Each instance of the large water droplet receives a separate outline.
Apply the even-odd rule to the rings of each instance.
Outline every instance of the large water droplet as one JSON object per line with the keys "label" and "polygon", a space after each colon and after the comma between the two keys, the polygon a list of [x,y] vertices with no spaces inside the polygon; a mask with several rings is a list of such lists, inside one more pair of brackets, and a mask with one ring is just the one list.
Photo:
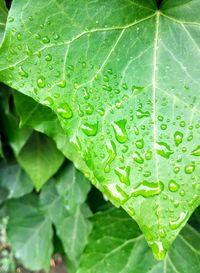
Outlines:
{"label": "large water droplet", "polygon": [[84,133],[88,136],[95,136],[97,134],[98,128],[98,122],[94,123],[90,124],[92,123],[85,123],[81,125],[81,128]]}
{"label": "large water droplet", "polygon": [[145,112],[140,109],[138,109],[136,113],[137,118],[140,119],[141,119],[145,117],[149,117],[150,115],[151,114],[147,111],[145,111]]}
{"label": "large water droplet", "polygon": [[42,76],[37,79],[37,84],[39,88],[44,88],[45,86],[45,77]]}
{"label": "large water droplet", "polygon": [[121,143],[125,143],[127,139],[126,125],[127,121],[124,119],[122,120],[120,120],[112,123],[113,128],[114,130],[115,136],[118,142]]}
{"label": "large water droplet", "polygon": [[125,166],[127,167],[119,167],[115,168],[115,172],[117,175],[120,181],[121,182],[129,186],[130,184],[129,176],[130,174],[130,166]]}
{"label": "large water droplet", "polygon": [[186,165],[184,169],[186,174],[190,174],[193,173],[195,169],[195,165],[192,163],[188,164],[187,167]]}
{"label": "large water droplet", "polygon": [[115,159],[116,155],[116,146],[114,142],[113,141],[109,141],[108,143],[107,141],[106,148],[108,152],[109,156],[106,162],[106,166],[104,170],[106,173],[110,172],[110,166],[111,162]]}
{"label": "large water droplet", "polygon": [[138,186],[134,188],[131,194],[132,196],[136,197],[140,195],[144,197],[148,197],[160,194],[164,188],[164,184],[161,182],[158,183],[154,182],[153,182],[144,181],[139,184],[138,185]]}
{"label": "large water droplet", "polygon": [[65,119],[67,119],[71,118],[73,114],[71,109],[67,103],[63,103],[59,105],[57,109],[57,111],[59,115],[60,116]]}
{"label": "large water droplet", "polygon": [[171,149],[169,145],[163,142],[158,142],[156,146],[156,150],[157,154],[158,154],[163,157],[167,159],[169,159],[169,157],[173,154],[173,150],[172,152]]}
{"label": "large water droplet", "polygon": [[188,213],[184,212],[181,212],[179,217],[176,219],[172,221],[170,221],[170,225],[171,229],[174,229],[172,230],[179,228],[186,220],[188,216]]}
{"label": "large water droplet", "polygon": [[169,190],[172,192],[177,192],[179,188],[180,187],[178,183],[177,184],[174,180],[170,180],[168,186]]}
{"label": "large water droplet", "polygon": [[182,143],[183,139],[183,133],[178,131],[176,133],[175,131],[174,137],[174,141],[176,146],[178,146]]}
{"label": "large water droplet", "polygon": [[142,149],[144,146],[144,140],[142,139],[138,139],[140,140],[136,140],[135,144],[138,149]]}
{"label": "large water droplet", "polygon": [[144,162],[144,160],[140,153],[136,151],[136,152],[133,153],[133,157],[134,161],[140,164],[143,164]]}

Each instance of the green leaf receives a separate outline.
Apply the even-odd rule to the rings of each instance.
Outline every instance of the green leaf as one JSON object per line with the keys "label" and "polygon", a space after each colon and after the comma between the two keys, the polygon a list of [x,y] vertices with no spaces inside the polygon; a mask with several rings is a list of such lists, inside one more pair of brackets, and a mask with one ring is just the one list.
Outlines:
{"label": "green leaf", "polygon": [[6,197],[9,199],[22,197],[22,196],[31,192],[33,188],[32,183],[28,176],[26,174],[20,167],[19,165],[15,164],[4,164],[0,165],[0,186],[6,188],[9,192],[8,196]]}
{"label": "green leaf", "polygon": [[12,101],[12,95],[11,90],[6,90],[6,88],[5,87],[1,87],[0,98],[0,113],[2,121],[1,124],[1,128],[0,128],[2,132],[6,137],[7,140],[9,144],[13,150],[15,155],[17,156],[27,141],[30,136],[32,132],[32,130],[28,128],[19,128],[19,119],[16,114],[14,108],[13,110],[10,106],[10,102]]}
{"label": "green leaf", "polygon": [[[91,230],[91,224],[88,219],[91,213],[88,207],[84,202],[87,196],[89,188],[89,182],[85,179],[83,175],[74,168],[72,164],[71,164],[66,167],[53,179],[47,184],[43,187],[40,197],[40,204],[43,211],[51,220],[54,224],[56,228],[56,232],[61,241],[63,245],[64,250],[70,262],[73,262],[73,266],[76,267],[78,266],[82,252],[87,242],[88,236]],[[77,190],[77,198],[75,194],[74,190]]]}
{"label": "green leaf", "polygon": [[199,117],[200,113],[198,92],[199,88],[199,71],[200,67],[199,48],[200,1],[167,0],[162,2],[161,11],[156,10],[156,2],[141,0],[132,1],[128,0],[94,1],[70,1],[50,2],[46,0],[36,3],[23,0],[14,1],[8,17],[13,18],[7,25],[6,34],[0,52],[0,80],[24,94],[49,107],[56,113],[70,142],[76,150],[75,163],[105,195],[117,205],[121,205],[137,222],[158,259],[163,259],[167,250],[193,211],[200,204],[199,191]]}
{"label": "green leaf", "polygon": [[51,222],[48,217],[46,217],[40,212],[38,207],[37,200],[35,200],[34,196],[29,195],[21,199],[14,201],[10,201],[8,204],[9,213],[8,232],[8,239],[12,246],[15,256],[23,265],[31,270],[49,269],[50,265],[50,260],[53,252],[52,239],[53,234]]}
{"label": "green leaf", "polygon": [[132,221],[130,217],[121,210],[114,209],[103,213],[98,213],[92,217],[93,229],[89,238],[89,242],[84,252],[81,265],[77,273],[100,273],[104,272],[115,273],[163,273],[167,272],[172,273],[189,273],[187,272],[196,273],[200,271],[200,234],[188,225],[184,228],[173,244],[164,261],[158,262],[155,260],[142,235],[136,223]]}
{"label": "green leaf", "polygon": [[5,3],[5,2],[4,0],[0,0],[0,45],[3,37],[6,24],[7,14],[7,9]]}
{"label": "green leaf", "polygon": [[27,173],[30,177],[33,183],[37,190],[40,190],[43,185],[51,176],[55,174],[60,167],[64,160],[64,156],[57,149],[54,142],[48,138],[44,135],[34,132],[30,138],[20,152],[17,158],[18,162]]}

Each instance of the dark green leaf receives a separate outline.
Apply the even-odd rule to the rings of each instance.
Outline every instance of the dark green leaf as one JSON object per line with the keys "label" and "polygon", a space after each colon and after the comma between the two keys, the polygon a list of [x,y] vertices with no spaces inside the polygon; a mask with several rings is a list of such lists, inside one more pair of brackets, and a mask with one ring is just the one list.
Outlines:
{"label": "dark green leaf", "polygon": [[22,0],[13,2],[10,12],[4,40],[0,52],[0,80],[52,109],[57,115],[76,153],[73,158],[76,166],[85,172],[94,184],[117,205],[121,205],[138,223],[158,259],[162,259],[173,241],[193,211],[200,203],[199,192],[199,118],[200,112],[198,91],[200,87],[199,80],[200,61],[199,51],[200,2],[195,0],[164,0],[158,12],[155,0],[124,0],[88,1],[69,0],[53,1],[45,0],[40,2]]}
{"label": "dark green leaf", "polygon": [[[88,236],[91,230],[91,224],[88,219],[91,213],[88,207],[84,202],[86,198],[89,188],[89,183],[82,174],[75,170],[75,168],[70,164],[69,166],[64,168],[57,177],[49,182],[42,190],[40,197],[40,205],[46,216],[47,214],[51,220],[54,224],[56,228],[56,232],[62,243],[66,254],[76,268],[79,263],[81,254],[87,242]],[[77,198],[74,192],[75,189],[77,192]]]}
{"label": "dark green leaf", "polygon": [[5,188],[8,190],[8,194],[7,198],[18,198],[32,191],[33,187],[32,183],[30,179],[26,174],[20,167],[19,165],[15,164],[4,164],[0,166],[0,186]]}
{"label": "dark green leaf", "polygon": [[30,177],[33,183],[37,190],[41,189],[43,185],[60,167],[64,160],[64,156],[57,149],[55,143],[44,135],[34,132],[30,138],[20,152],[17,158],[18,162],[27,173]]}
{"label": "dark green leaf", "polygon": [[137,224],[132,221],[130,217],[121,210],[114,209],[110,211],[96,214],[92,219],[93,225],[94,225],[93,230],[89,238],[89,242],[84,252],[81,265],[77,273],[100,273],[104,272],[115,273],[177,273],[196,273],[200,272],[200,234],[195,231],[191,226],[187,225],[182,231],[175,241],[163,262],[158,262],[154,259],[152,254],[145,241],[144,237],[141,233]]}
{"label": "dark green leaf", "polygon": [[50,265],[50,260],[53,252],[52,239],[53,234],[51,221],[40,212],[37,205],[37,201],[30,195],[24,198],[14,201],[10,201],[8,205],[9,215],[10,216],[8,226],[8,238],[12,246],[15,255],[18,260],[26,267],[32,270],[49,269]]}

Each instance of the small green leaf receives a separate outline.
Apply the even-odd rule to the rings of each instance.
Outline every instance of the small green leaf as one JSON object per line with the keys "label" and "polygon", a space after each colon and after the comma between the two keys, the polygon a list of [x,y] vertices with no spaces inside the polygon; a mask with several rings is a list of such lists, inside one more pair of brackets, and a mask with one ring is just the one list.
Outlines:
{"label": "small green leaf", "polygon": [[92,217],[93,227],[92,233],[90,235],[88,244],[82,257],[82,261],[79,269],[76,273],[100,273],[104,272],[115,273],[167,273],[165,272],[174,273],[198,273],[200,270],[200,234],[191,227],[192,226],[187,225],[178,236],[167,255],[164,261],[160,262],[156,261],[146,243],[144,237],[141,233],[139,228],[135,222],[133,222],[129,216],[121,210],[114,209],[106,212],[96,214]]}
{"label": "small green leaf", "polygon": [[32,182],[25,172],[21,169],[19,165],[12,163],[14,164],[6,164],[0,165],[0,186],[5,188],[7,189],[9,193],[7,197],[9,199],[22,197],[22,196],[31,192],[33,188]]}
{"label": "small green leaf", "polygon": [[27,173],[30,177],[33,183],[37,190],[41,189],[43,185],[51,176],[55,174],[60,167],[64,160],[64,157],[60,151],[58,151],[53,141],[44,135],[36,132],[35,131],[20,152],[17,158],[18,162]]}
{"label": "small green leaf", "polygon": [[[56,228],[56,232],[62,243],[66,254],[71,263],[72,261],[75,267],[77,267],[80,261],[81,254],[87,242],[87,238],[91,230],[91,224],[88,219],[89,216],[91,216],[91,212],[88,207],[84,202],[87,196],[88,191],[90,187],[89,181],[87,181],[81,173],[74,168],[72,164],[71,164],[61,170],[57,176],[45,185],[41,192],[40,198],[40,202],[41,208],[45,215],[48,215],[51,220],[54,224]],[[75,198],[77,193],[77,199]]]}
{"label": "small green leaf", "polygon": [[11,244],[16,258],[26,267],[32,270],[49,269],[50,265],[50,261],[52,254],[53,250],[52,241],[53,233],[51,221],[40,212],[37,204],[37,200],[35,200],[34,196],[29,195],[24,198],[20,199],[16,201],[10,201],[8,204],[9,217],[8,228],[8,239]]}

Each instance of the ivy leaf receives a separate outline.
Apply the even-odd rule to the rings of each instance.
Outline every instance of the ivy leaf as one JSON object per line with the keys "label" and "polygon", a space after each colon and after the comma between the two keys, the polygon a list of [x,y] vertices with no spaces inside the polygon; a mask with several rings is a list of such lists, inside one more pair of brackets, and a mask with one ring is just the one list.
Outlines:
{"label": "ivy leaf", "polygon": [[7,9],[5,3],[5,2],[4,0],[0,0],[0,45],[3,37],[6,24],[7,14]]}
{"label": "ivy leaf", "polygon": [[173,273],[177,272],[186,273],[190,272],[195,273],[199,272],[200,268],[200,234],[188,224],[181,232],[175,241],[163,262],[158,262],[155,260],[142,235],[136,223],[132,221],[130,217],[121,210],[114,209],[106,212],[96,214],[92,217],[93,229],[87,246],[82,257],[82,263],[77,273],[99,273],[103,272],[118,273],[146,273],[150,272],[155,273],[163,273],[168,272]]}
{"label": "ivy leaf", "polygon": [[64,160],[64,157],[61,152],[56,149],[55,143],[44,135],[34,132],[30,138],[22,149],[17,157],[17,160],[22,167],[30,177],[33,183],[37,190],[40,190],[43,185],[60,167]]}
{"label": "ivy leaf", "polygon": [[19,165],[12,163],[14,164],[2,164],[0,167],[0,186],[5,188],[7,189],[9,193],[7,197],[8,199],[21,197],[26,194],[30,193],[32,191],[33,187],[32,183],[30,179],[26,174],[20,167]]}
{"label": "ivy leaf", "polygon": [[27,195],[26,197],[13,201],[13,200],[8,203],[9,218],[8,227],[8,238],[11,244],[16,257],[23,265],[31,270],[49,269],[50,265],[50,261],[52,254],[53,250],[52,241],[53,233],[51,221],[41,213],[40,213],[37,201],[33,195]]}
{"label": "ivy leaf", "polygon": [[46,0],[36,3],[23,1],[14,1],[10,12],[5,37],[0,52],[0,80],[22,93],[51,108],[56,113],[65,132],[77,155],[73,160],[78,168],[84,171],[87,176],[114,204],[122,206],[138,223],[155,255],[159,259],[163,259],[171,244],[193,211],[200,204],[199,191],[199,117],[200,113],[198,92],[199,88],[199,46],[200,3],[194,0],[190,1],[169,0],[163,1],[159,12],[156,7],[156,2],[140,0],[108,1],[71,1],[50,2]]}
{"label": "ivy leaf", "polygon": [[[87,241],[88,236],[91,230],[91,224],[87,218],[92,215],[88,206],[84,202],[87,196],[89,188],[89,181],[86,181],[83,175],[76,170],[72,164],[71,164],[61,170],[58,175],[47,184],[44,187],[41,192],[40,199],[40,204],[41,208],[45,215],[48,215],[52,222],[55,226],[57,235],[60,239],[63,245],[64,250],[70,262],[73,263],[73,267],[77,267],[80,261],[80,258]],[[72,188],[76,189],[78,197],[76,201],[72,201],[74,194]],[[75,185],[79,183],[79,186]]]}

